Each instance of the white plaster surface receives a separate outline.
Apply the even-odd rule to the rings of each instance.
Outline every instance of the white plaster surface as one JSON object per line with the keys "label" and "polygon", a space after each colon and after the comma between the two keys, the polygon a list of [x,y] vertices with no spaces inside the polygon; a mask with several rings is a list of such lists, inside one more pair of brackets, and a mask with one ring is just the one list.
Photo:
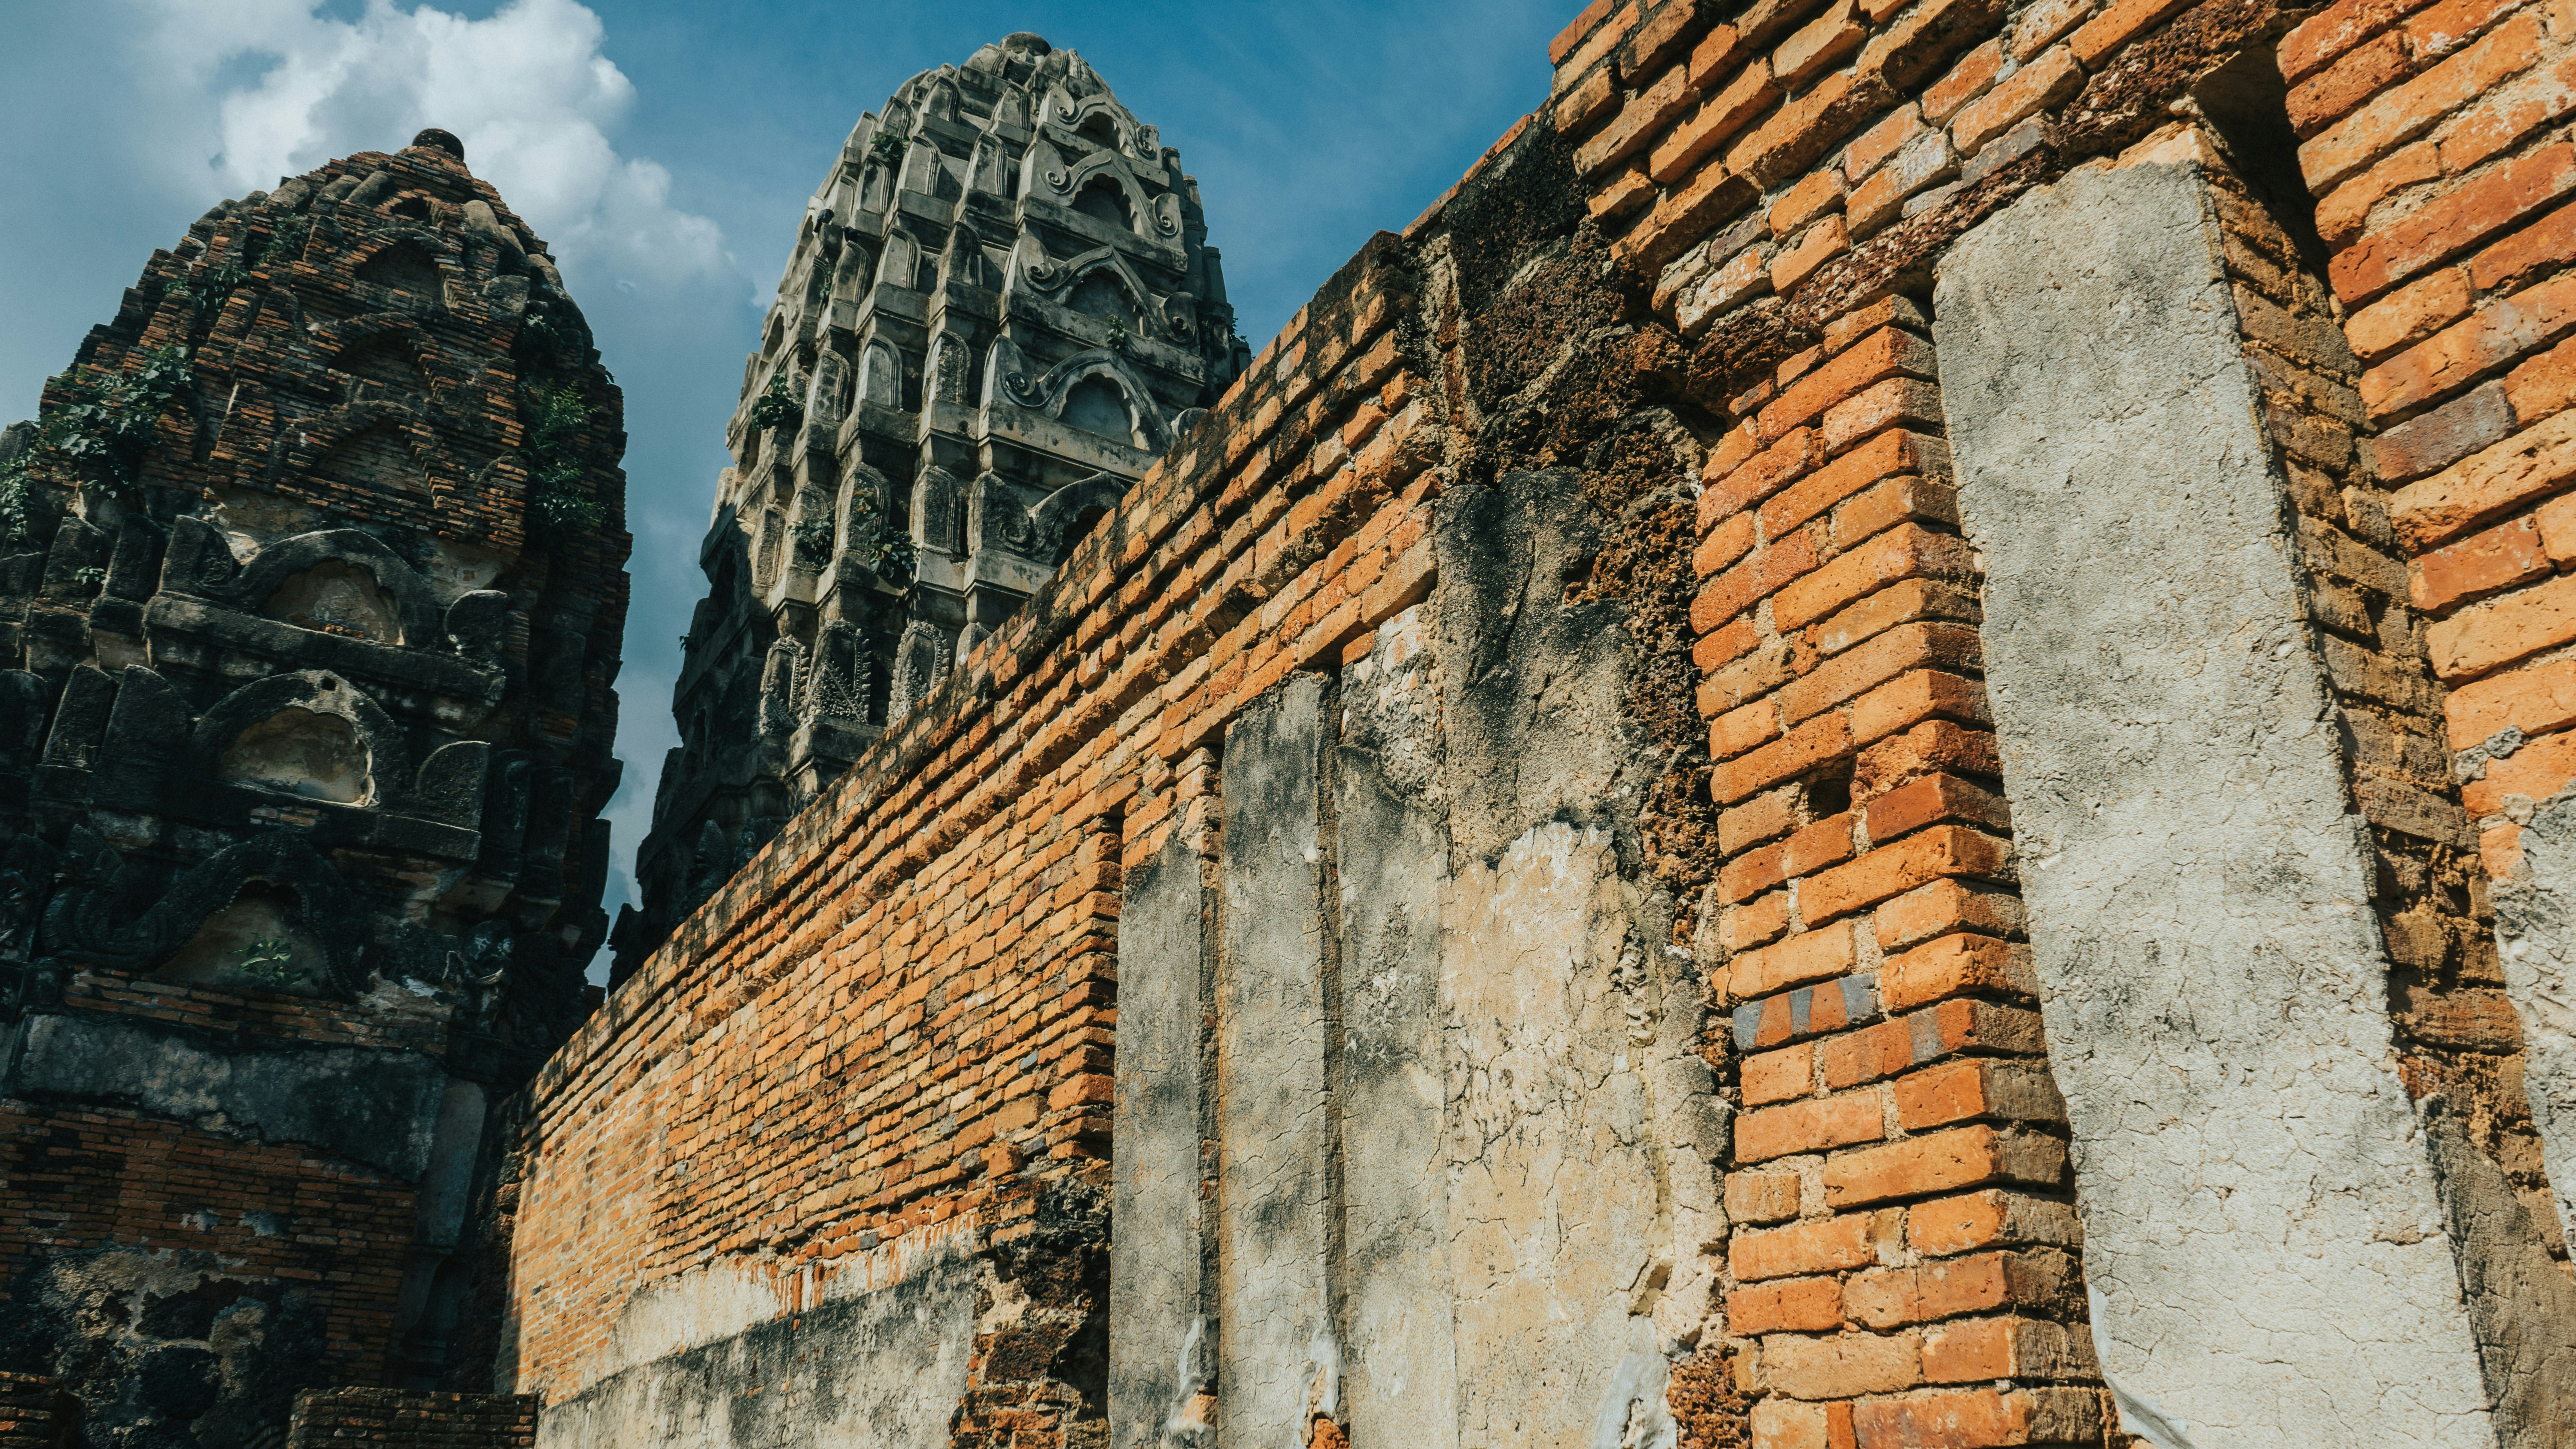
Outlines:
{"label": "white plaster surface", "polygon": [[2396,1071],[2366,839],[2346,800],[2317,646],[2306,625],[2277,481],[2197,169],[2149,165],[2082,172],[2026,197],[1961,240],[1942,265],[1935,306],[1944,395],[1968,535],[1984,555],[1988,683],[2001,739],[2053,1067],[2069,1108],[2097,1344],[2131,1430],[2172,1449],[2263,1449],[2292,1444],[2466,1446],[2498,1442],[2426,1142]]}

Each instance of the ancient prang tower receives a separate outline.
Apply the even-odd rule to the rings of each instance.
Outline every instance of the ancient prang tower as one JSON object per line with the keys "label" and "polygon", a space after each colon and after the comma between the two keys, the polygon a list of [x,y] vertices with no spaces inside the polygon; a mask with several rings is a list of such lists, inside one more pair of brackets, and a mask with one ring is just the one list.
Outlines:
{"label": "ancient prang tower", "polygon": [[808,206],[757,353],[750,355],[701,559],[712,588],[692,618],[673,704],[682,744],[668,756],[638,874],[645,909],[619,926],[619,980],[810,797],[930,691],[960,655],[1010,615],[1245,363],[1192,178],[1077,54],[1018,33],[902,85],[879,113],[862,117]]}
{"label": "ancient prang tower", "polygon": [[[467,166],[455,137],[432,129],[397,154],[357,154],[212,210],[149,266],[0,449],[0,1217],[0,1374],[44,1374],[79,1398],[80,1443],[272,1443],[300,1387],[441,1382],[482,1252],[466,1212],[487,1160],[486,1110],[519,1086],[589,1011],[582,973],[600,941],[616,673],[625,605],[621,401],[544,245]],[[478,1311],[475,1355],[488,1362],[493,1325]]]}

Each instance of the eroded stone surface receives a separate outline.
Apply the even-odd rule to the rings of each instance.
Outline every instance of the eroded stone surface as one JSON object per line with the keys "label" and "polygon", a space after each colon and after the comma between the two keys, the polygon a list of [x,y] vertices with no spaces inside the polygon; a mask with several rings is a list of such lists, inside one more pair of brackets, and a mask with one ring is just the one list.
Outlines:
{"label": "eroded stone surface", "polygon": [[2195,167],[2181,163],[2077,174],[2018,203],[1962,241],[1942,267],[1935,326],[1964,523],[1985,557],[1987,677],[2002,745],[2054,1072],[2069,1107],[2098,1349],[2132,1432],[2200,1449],[2336,1438],[2466,1446],[2498,1442],[2432,1160],[2396,1071],[2364,828],[2348,805],[2321,665],[2286,546],[2284,512]]}

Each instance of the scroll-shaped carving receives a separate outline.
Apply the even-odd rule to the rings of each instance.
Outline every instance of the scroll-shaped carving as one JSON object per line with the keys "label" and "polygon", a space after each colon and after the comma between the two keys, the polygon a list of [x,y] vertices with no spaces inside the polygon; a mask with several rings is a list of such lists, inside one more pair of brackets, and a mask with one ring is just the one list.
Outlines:
{"label": "scroll-shaped carving", "polygon": [[794,637],[782,636],[773,642],[765,658],[759,698],[758,729],[764,739],[782,742],[796,729],[795,700],[804,670],[804,648]]}
{"label": "scroll-shaped carving", "polygon": [[897,643],[888,708],[888,727],[898,722],[935,689],[946,673],[947,643],[945,634],[928,621],[916,620],[909,622]]}

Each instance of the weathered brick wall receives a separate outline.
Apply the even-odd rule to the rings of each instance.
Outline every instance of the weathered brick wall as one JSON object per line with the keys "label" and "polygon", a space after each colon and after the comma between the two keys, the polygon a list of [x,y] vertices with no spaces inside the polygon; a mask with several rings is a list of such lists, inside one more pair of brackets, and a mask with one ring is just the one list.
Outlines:
{"label": "weathered brick wall", "polygon": [[73,1413],[53,1379],[29,1375],[0,1373],[0,1445],[8,1449],[60,1449],[72,1441]]}
{"label": "weathered brick wall", "polygon": [[[1075,550],[1047,591],[688,922],[540,1077],[513,1265],[516,1385],[557,1405],[693,1345],[716,1320],[744,1328],[916,1275],[958,1256],[1002,1265],[982,1292],[1033,1292],[1009,1263],[1014,1245],[1047,1239],[1059,1255],[1100,1251],[1115,1009],[1114,937],[1122,864],[1154,850],[1206,790],[1202,753],[1244,701],[1341,648],[1422,594],[1429,567],[1423,524],[1435,432],[1424,382],[1398,347],[1413,288],[1395,238],[1380,238],[1303,312],[1205,426],[1152,471]],[[1029,1438],[1082,1407],[1059,1360],[1099,1329],[1098,1283],[1055,1283],[1056,1311],[976,1339],[961,1443]],[[652,1327],[662,1303],[699,1305],[694,1330]]]}
{"label": "weathered brick wall", "polygon": [[[2410,483],[2391,472],[2383,342],[2353,309],[2351,246],[2423,209],[2430,260],[2463,257],[2517,223],[2444,221],[2432,173],[2357,211],[2311,142],[2292,167],[2292,126],[2321,136],[2374,87],[2478,53],[2492,70],[2449,85],[2459,133],[2554,125],[2547,75],[2556,10],[2296,13],[2249,1],[1600,4],[1558,38],[1555,97],[1404,237],[1374,241],[1071,557],[1047,592],[684,927],[536,1085],[513,1273],[516,1386],[547,1395],[550,1440],[685,1433],[769,1381],[758,1433],[785,1439],[864,1388],[897,1442],[1092,1441],[1109,1103],[1114,1095],[1120,891],[1132,871],[1222,873],[1229,726],[1292,674],[1358,681],[1405,609],[1456,610],[1432,547],[1454,502],[1521,469],[1567,469],[1602,528],[1597,549],[1565,565],[1565,602],[1614,601],[1633,651],[1620,721],[1648,746],[1632,886],[1659,901],[1712,1009],[1714,1228],[1637,1299],[1682,1439],[1773,1448],[2126,1442],[2118,1400],[2098,1368],[2068,1110],[2057,1085],[1986,668],[1986,561],[1963,537],[1932,287],[1951,244],[2045,186],[2137,166],[2191,177],[2254,402],[2248,428],[2305,617],[2235,623],[2291,630],[2323,680],[2329,761],[2385,963],[2361,961],[2383,1075],[2430,1140],[2387,1143],[2441,1208],[2409,1261],[2452,1274],[2443,1432],[2547,1442],[2568,1271],[2522,1082],[2544,1060],[2494,948],[2455,768],[2434,726],[2446,709],[2442,609],[2401,576]],[[1346,1407],[1320,1377],[1302,1420],[1313,1443],[1379,1441],[1362,1367]],[[1184,1346],[1171,1407],[1171,1432],[1243,1410]],[[2348,104],[2316,81],[2329,32],[2379,46]],[[860,1303],[895,1304],[943,1347],[908,1360]],[[2564,330],[2487,307],[2470,320],[2547,346]],[[2516,464],[2530,503],[2558,479],[2536,444]],[[1210,1135],[1201,1191],[1222,1198],[1224,1144]],[[2460,166],[2504,166],[2514,153],[2477,140]],[[2548,45],[2477,49],[2518,26]],[[2394,107],[2390,148],[2427,132]],[[667,1430],[633,1430],[656,1391]]]}
{"label": "weathered brick wall", "polygon": [[[1710,911],[1743,1059],[1729,1330],[1764,1342],[1738,1359],[1760,1443],[1988,1442],[2050,1416],[2047,1383],[2088,1384],[2078,1243],[2023,949],[2011,838],[1979,671],[1977,559],[1955,535],[1937,360],[1919,304],[1946,245],[2032,187],[2151,139],[2206,166],[2228,233],[2228,257],[2345,730],[2348,777],[2381,859],[2377,908],[2396,968],[2390,987],[2410,1089],[2446,1099],[2532,1236],[2563,1264],[2521,1088],[2521,1058],[2438,729],[2444,629],[2414,615],[2549,572],[2530,520],[2492,534],[2479,559],[2517,548],[2507,572],[2437,599],[2399,586],[2408,495],[2382,493],[2542,415],[2504,409],[2501,382],[2458,404],[2451,452],[2371,475],[2368,435],[2505,367],[2563,332],[2492,310],[2438,345],[2426,335],[2478,305],[2467,268],[2423,284],[2408,320],[2351,309],[2435,263],[2491,248],[2497,293],[2531,283],[2552,249],[2517,230],[2563,187],[2537,182],[2567,103],[2552,12],[2538,6],[2334,7],[2272,44],[2303,16],[2251,4],[1592,5],[1558,40],[1555,122],[1580,140],[1592,207],[1654,281],[1655,307],[1696,344],[1690,380],[1733,425],[1708,465],[1695,613],[1725,858]],[[2466,368],[2452,361],[2473,335],[2496,355]],[[1914,1387],[2002,1377],[2014,1389]],[[2296,124],[2313,210],[2290,162]],[[2565,471],[2523,467],[2534,492]],[[2516,374],[2529,399],[2544,364]]]}
{"label": "weathered brick wall", "polygon": [[349,1388],[309,1391],[297,1396],[285,1443],[288,1449],[315,1449],[344,1444],[382,1445],[392,1449],[529,1449],[535,1443],[536,1401],[532,1396],[410,1392],[390,1389]]}

